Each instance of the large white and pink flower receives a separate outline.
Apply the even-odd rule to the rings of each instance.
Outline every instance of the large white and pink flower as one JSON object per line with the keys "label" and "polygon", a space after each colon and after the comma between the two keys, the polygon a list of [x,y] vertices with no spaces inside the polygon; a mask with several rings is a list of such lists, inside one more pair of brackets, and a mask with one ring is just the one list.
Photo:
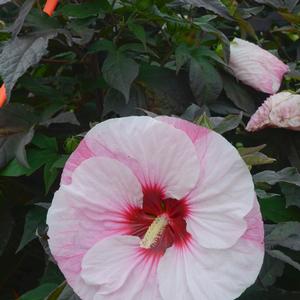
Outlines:
{"label": "large white and pink flower", "polygon": [[229,65],[233,72],[236,78],[257,90],[265,93],[272,94],[276,93],[280,88],[282,80],[284,74],[288,72],[289,67],[276,57],[276,56],[254,44],[239,38],[235,38],[230,45],[230,58]]}
{"label": "large white and pink flower", "polygon": [[251,118],[247,125],[246,130],[251,131],[256,131],[262,129],[266,127],[279,127],[297,131],[300,131],[300,95],[287,92],[280,92],[266,99],[262,105],[258,109]]}
{"label": "large white and pink flower", "polygon": [[255,281],[261,267],[264,255],[263,238],[263,224],[250,173],[235,148],[217,133],[176,118],[127,117],[105,121],[91,129],[65,165],[60,189],[56,193],[47,218],[50,249],[68,282],[83,300],[199,300],[233,300]]}

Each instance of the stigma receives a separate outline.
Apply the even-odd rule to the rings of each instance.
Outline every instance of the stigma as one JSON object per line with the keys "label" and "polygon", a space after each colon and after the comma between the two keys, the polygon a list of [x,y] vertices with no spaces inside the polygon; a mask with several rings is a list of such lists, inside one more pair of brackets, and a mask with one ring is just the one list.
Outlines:
{"label": "stigma", "polygon": [[149,227],[146,233],[140,243],[140,247],[142,248],[149,249],[153,247],[154,247],[161,237],[165,229],[168,224],[168,217],[164,214],[157,217],[156,217]]}

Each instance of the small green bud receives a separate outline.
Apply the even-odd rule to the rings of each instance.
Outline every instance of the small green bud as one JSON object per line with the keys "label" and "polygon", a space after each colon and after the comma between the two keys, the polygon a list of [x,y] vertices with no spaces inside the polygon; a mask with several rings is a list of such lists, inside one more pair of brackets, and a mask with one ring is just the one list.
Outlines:
{"label": "small green bud", "polygon": [[80,138],[75,136],[73,136],[71,137],[66,139],[64,143],[64,149],[67,154],[70,154],[76,149],[80,142]]}

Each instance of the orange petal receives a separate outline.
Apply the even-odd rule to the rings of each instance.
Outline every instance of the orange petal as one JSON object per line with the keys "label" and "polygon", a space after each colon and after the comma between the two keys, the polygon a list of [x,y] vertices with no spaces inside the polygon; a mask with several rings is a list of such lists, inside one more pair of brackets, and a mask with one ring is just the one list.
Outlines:
{"label": "orange petal", "polygon": [[6,89],[4,84],[3,83],[0,89],[0,108],[3,106],[7,98],[6,93]]}
{"label": "orange petal", "polygon": [[58,0],[47,0],[47,1],[43,10],[44,12],[50,16],[52,16],[53,12],[54,12],[56,7],[58,3]]}

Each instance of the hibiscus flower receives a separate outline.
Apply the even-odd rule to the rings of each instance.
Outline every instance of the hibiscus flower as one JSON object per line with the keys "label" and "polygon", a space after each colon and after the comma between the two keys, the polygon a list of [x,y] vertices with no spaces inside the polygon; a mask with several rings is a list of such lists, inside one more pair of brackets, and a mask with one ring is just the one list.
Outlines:
{"label": "hibiscus flower", "polygon": [[47,218],[50,249],[65,277],[76,293],[84,300],[160,300],[234,300],[255,281],[261,267],[264,255],[262,218],[255,195],[252,179],[247,167],[234,147],[219,134],[186,121],[175,118],[126,117],[103,122],[91,129],[67,162],[63,172],[60,189],[56,193]]}

